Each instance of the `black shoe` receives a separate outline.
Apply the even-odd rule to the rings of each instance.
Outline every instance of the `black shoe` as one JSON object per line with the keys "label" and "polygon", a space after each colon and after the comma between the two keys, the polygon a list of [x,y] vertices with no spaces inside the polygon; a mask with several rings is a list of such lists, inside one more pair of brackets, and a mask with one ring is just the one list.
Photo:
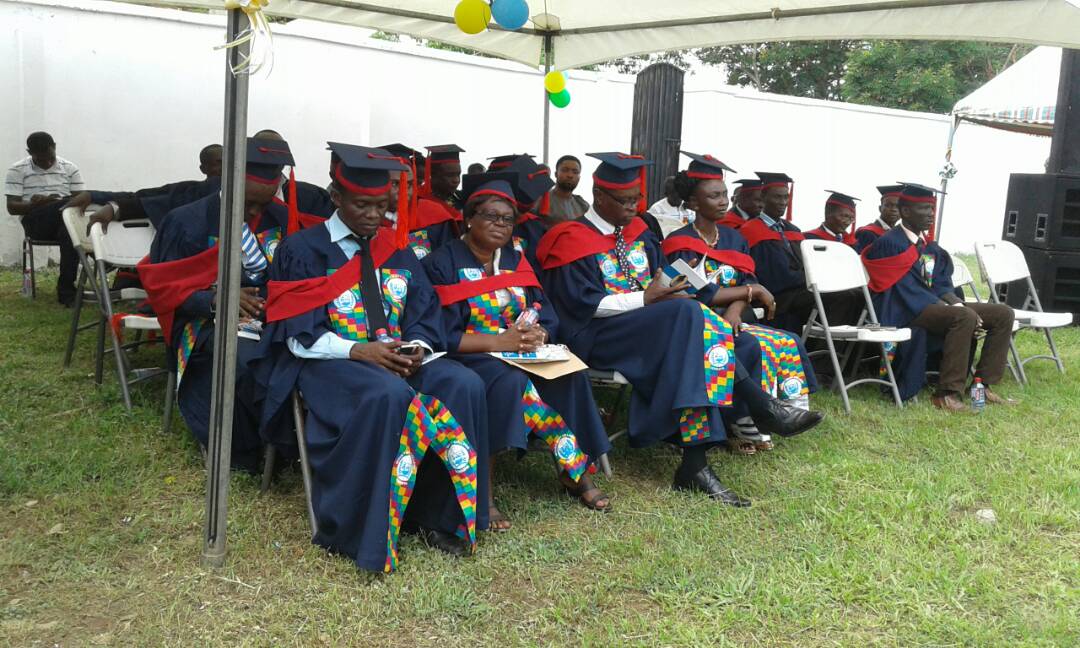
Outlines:
{"label": "black shoe", "polygon": [[453,534],[437,530],[419,527],[418,530],[418,535],[429,547],[434,548],[454,557],[463,557],[469,555],[469,551],[464,542]]}
{"label": "black shoe", "polygon": [[73,307],[75,300],[75,295],[62,295],[58,297],[58,303],[65,308],[69,308]]}
{"label": "black shoe", "polygon": [[711,498],[724,504],[736,507],[751,507],[751,501],[740,497],[731,490],[724,487],[710,467],[706,466],[695,474],[686,476],[682,471],[676,471],[672,489],[679,491],[703,492]]}
{"label": "black shoe", "polygon": [[760,433],[765,434],[775,434],[785,437],[795,436],[817,426],[824,418],[824,414],[816,411],[808,411],[776,399],[770,399],[768,403],[762,410],[750,413]]}

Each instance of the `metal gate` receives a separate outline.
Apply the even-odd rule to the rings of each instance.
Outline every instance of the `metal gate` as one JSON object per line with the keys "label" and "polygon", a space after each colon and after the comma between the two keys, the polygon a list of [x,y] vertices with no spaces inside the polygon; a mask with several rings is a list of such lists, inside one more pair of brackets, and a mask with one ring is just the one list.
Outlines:
{"label": "metal gate", "polygon": [[664,180],[678,171],[683,109],[683,71],[670,63],[654,63],[638,73],[635,85],[633,113],[631,153],[646,156],[655,163],[648,169],[648,201],[650,205],[662,196]]}

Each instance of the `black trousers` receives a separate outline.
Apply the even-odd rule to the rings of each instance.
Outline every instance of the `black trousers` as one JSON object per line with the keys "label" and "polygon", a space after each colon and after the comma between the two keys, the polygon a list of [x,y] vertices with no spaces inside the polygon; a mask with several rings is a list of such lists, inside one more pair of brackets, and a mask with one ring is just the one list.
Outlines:
{"label": "black trousers", "polygon": [[[783,329],[801,336],[802,330],[815,306],[814,298],[810,291],[802,287],[789,289],[774,295],[776,306],[776,318],[768,324]],[[822,294],[822,302],[830,325],[855,325],[865,305],[862,293],[857,290]]]}
{"label": "black trousers", "polygon": [[35,208],[28,215],[22,216],[21,223],[26,235],[32,239],[56,241],[60,243],[60,274],[57,284],[57,296],[60,301],[67,301],[75,296],[75,284],[78,268],[78,257],[62,220],[61,207],[65,201],[58,201],[50,204]]}

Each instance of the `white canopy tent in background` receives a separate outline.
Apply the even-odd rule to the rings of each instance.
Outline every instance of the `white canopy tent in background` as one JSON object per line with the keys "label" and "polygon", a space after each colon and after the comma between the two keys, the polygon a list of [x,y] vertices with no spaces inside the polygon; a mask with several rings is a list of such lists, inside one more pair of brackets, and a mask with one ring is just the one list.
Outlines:
{"label": "white canopy tent in background", "polygon": [[[531,24],[515,32],[495,27],[474,36],[459,31],[452,19],[457,0],[271,0],[265,15],[341,23],[451,43],[534,66],[544,65],[563,70],[630,55],[687,48],[763,41],[873,39],[973,40],[1080,47],[1080,0],[786,0],[681,0],[675,3],[652,0],[530,0]],[[224,562],[231,444],[231,426],[238,309],[234,296],[239,290],[240,229],[243,223],[247,77],[233,78],[227,73],[225,94],[223,194],[219,244],[219,310],[214,343],[206,530],[203,556],[206,563],[217,566]],[[214,9],[223,8],[222,0],[142,0],[137,4]],[[240,35],[246,20],[234,3],[228,13],[226,36],[230,42]],[[226,66],[236,66],[249,48],[246,44],[226,51]]]}

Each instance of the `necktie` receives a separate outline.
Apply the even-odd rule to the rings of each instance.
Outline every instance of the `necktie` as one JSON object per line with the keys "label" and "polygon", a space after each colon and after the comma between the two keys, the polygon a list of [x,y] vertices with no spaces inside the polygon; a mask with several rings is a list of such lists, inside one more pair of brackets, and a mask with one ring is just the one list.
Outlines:
{"label": "necktie", "polygon": [[370,249],[370,239],[361,237],[358,241],[360,247],[361,261],[361,280],[360,284],[362,300],[367,322],[367,335],[369,341],[376,339],[376,330],[385,329],[389,332],[389,325],[384,311],[381,293],[381,284],[377,277],[376,271]]}
{"label": "necktie", "polygon": [[641,290],[641,286],[632,272],[627,257],[627,246],[622,233],[623,228],[620,226],[614,227],[615,241],[615,253],[619,267],[626,277],[632,290]]}
{"label": "necktie", "polygon": [[781,221],[775,220],[773,224],[774,230],[778,232],[781,240],[792,261],[792,265],[791,267],[797,270],[801,269],[801,261],[791,243],[785,235],[785,229]]}
{"label": "necktie", "polygon": [[247,224],[243,224],[241,234],[242,266],[252,280],[257,280],[267,268],[267,259],[263,253],[256,236],[251,231]]}
{"label": "necktie", "polygon": [[835,235],[835,238],[836,242],[843,242],[843,238],[842,235],[838,234]]}

